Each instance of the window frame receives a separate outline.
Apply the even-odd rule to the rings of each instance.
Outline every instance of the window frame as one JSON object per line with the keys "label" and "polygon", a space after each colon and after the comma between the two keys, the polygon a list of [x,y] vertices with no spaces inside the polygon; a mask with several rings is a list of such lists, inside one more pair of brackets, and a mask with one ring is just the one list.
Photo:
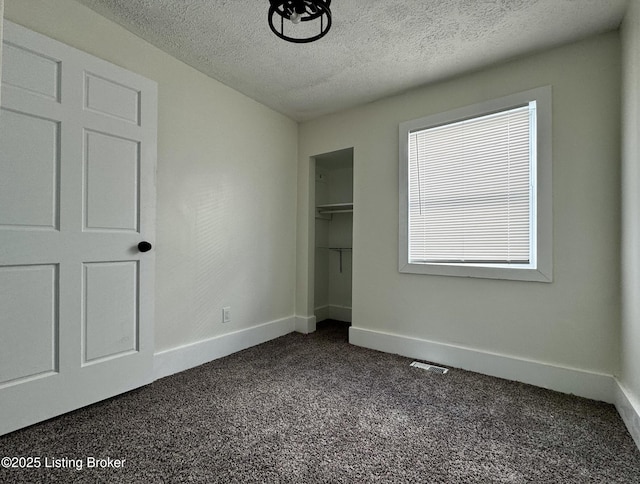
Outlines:
{"label": "window frame", "polygon": [[[399,239],[398,264],[399,272],[405,273],[543,282],[552,282],[552,91],[551,86],[544,86],[511,95],[400,123],[399,128]],[[535,168],[531,174],[531,181],[534,185],[532,215],[533,232],[530,264],[445,263],[409,263],[409,135],[413,132],[475,118],[525,105],[536,100],[536,121],[535,142],[536,150]]]}

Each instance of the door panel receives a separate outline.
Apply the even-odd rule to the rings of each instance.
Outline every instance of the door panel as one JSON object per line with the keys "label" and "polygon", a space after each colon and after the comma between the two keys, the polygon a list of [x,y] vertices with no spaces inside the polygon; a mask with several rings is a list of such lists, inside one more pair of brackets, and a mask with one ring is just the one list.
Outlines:
{"label": "door panel", "polygon": [[57,199],[59,164],[59,131],[57,122],[28,114],[3,109],[0,118],[0,144],[5,162],[0,164],[0,225],[50,229],[58,229],[58,203]]}
{"label": "door panel", "polygon": [[90,110],[124,120],[139,125],[140,101],[140,91],[120,84],[111,80],[100,77],[91,73],[85,73],[85,107]]}
{"label": "door panel", "polygon": [[[84,306],[85,310],[83,327],[85,344],[84,359],[84,364],[89,364],[105,358],[111,358],[121,356],[138,350],[138,265],[136,260],[126,262],[88,263],[84,264]],[[110,298],[103,298],[104,293],[110,293]]]}
{"label": "door panel", "polygon": [[154,82],[14,24],[5,21],[0,128],[0,336],[0,435],[148,383],[152,380],[154,251],[140,254],[136,245],[143,240],[154,242],[157,87]]}
{"label": "door panel", "polygon": [[[55,265],[16,266],[0,267],[0,327],[4,328],[0,344],[0,386],[18,383],[24,379],[57,371],[57,330],[58,320],[57,269]],[[29,296],[27,301],[12,296],[17,293]],[[14,321],[20,321],[20,326],[16,325]],[[29,351],[23,350],[29,347]]]}
{"label": "door panel", "polygon": [[85,230],[97,229],[104,230],[127,230],[138,232],[138,210],[139,188],[138,174],[140,170],[139,161],[139,142],[93,131],[85,130],[85,185],[84,190],[86,202],[86,219]]}
{"label": "door panel", "polygon": [[58,101],[60,96],[60,61],[5,41],[3,49],[3,64],[11,66],[9,72],[3,74],[3,82],[19,89],[24,90]]}

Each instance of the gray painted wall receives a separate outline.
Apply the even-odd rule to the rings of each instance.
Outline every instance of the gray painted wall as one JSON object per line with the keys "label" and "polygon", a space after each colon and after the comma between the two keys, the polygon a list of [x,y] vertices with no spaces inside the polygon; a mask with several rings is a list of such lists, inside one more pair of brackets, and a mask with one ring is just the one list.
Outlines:
{"label": "gray painted wall", "polygon": [[[305,286],[309,264],[308,217],[309,158],[316,154],[354,146],[354,179],[353,326],[383,333],[390,333],[572,368],[612,375],[618,368],[620,304],[620,202],[619,198],[620,118],[620,43],[617,31],[413,91],[301,124],[299,145],[298,276],[297,313],[312,314]],[[553,86],[553,175],[554,283],[537,283],[405,274],[398,273],[398,123],[544,85]]]}

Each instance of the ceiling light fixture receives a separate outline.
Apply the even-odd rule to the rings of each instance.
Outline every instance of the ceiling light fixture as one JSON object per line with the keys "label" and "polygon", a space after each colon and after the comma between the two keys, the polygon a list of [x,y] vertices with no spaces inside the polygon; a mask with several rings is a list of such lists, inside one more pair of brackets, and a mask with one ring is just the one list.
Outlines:
{"label": "ceiling light fixture", "polygon": [[[295,43],[308,43],[319,39],[326,35],[330,28],[332,23],[331,12],[329,7],[332,0],[270,0],[271,5],[269,9],[268,20],[269,26],[275,35],[287,41]],[[314,29],[302,29],[305,37],[295,37],[285,34],[284,20],[290,20],[294,26],[302,22],[307,22],[316,21],[319,25],[319,31]],[[279,25],[279,31],[274,25],[274,19]],[[289,29],[295,31],[295,29]]]}

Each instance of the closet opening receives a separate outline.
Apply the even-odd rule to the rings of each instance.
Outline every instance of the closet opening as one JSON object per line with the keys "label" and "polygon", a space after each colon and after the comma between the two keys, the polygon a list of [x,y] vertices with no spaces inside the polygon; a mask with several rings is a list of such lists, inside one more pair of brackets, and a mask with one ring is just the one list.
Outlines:
{"label": "closet opening", "polygon": [[353,147],[315,156],[315,217],[315,229],[314,300],[314,314],[317,322],[329,319],[351,323],[352,305],[353,210]]}

